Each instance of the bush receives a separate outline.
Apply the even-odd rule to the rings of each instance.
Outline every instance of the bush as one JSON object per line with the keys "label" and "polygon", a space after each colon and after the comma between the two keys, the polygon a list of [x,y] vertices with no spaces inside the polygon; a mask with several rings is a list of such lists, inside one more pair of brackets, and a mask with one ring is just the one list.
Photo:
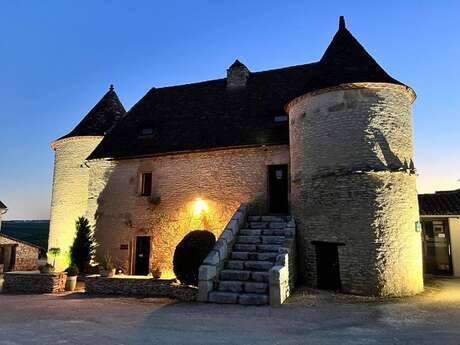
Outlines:
{"label": "bush", "polygon": [[198,280],[198,273],[199,267],[208,254],[213,248],[216,241],[214,234],[205,230],[196,230],[187,234],[177,246],[175,250],[173,262],[174,272],[176,276],[182,284],[193,285],[197,286]]}
{"label": "bush", "polygon": [[76,236],[72,245],[70,249],[70,254],[71,264],[77,266],[80,272],[83,272],[86,267],[90,263],[94,256],[96,246],[88,219],[84,217],[80,217],[76,222]]}
{"label": "bush", "polygon": [[77,276],[79,272],[79,270],[77,266],[76,265],[72,265],[68,267],[65,271],[66,271],[68,276],[70,277]]}

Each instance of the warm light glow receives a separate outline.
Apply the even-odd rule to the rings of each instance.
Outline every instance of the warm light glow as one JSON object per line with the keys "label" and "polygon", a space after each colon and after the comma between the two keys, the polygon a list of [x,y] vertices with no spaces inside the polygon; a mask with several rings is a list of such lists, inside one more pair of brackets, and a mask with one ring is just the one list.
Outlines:
{"label": "warm light glow", "polygon": [[194,207],[194,216],[198,216],[199,215],[203,212],[206,212],[208,209],[208,207],[205,201],[200,198],[196,198],[195,200]]}

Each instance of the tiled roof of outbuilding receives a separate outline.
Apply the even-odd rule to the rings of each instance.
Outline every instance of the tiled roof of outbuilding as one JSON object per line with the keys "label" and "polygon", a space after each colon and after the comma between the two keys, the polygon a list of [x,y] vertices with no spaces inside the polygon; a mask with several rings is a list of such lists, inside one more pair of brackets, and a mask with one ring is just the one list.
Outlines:
{"label": "tiled roof of outbuilding", "polygon": [[109,90],[93,108],[89,112],[77,126],[68,134],[60,138],[61,139],[78,136],[104,136],[126,112],[116,93],[111,85]]}
{"label": "tiled roof of outbuilding", "polygon": [[422,215],[460,215],[460,189],[452,191],[437,192],[433,194],[421,194],[418,196],[420,213]]}
{"label": "tiled roof of outbuilding", "polygon": [[[288,122],[274,122],[274,116],[285,115],[284,107],[289,101],[310,91],[352,82],[377,82],[402,84],[387,74],[365,50],[345,27],[343,19],[341,19],[341,26],[319,62],[260,72],[250,73],[246,86],[241,88],[233,89],[227,88],[226,78],[197,83],[156,89],[152,88],[117,124],[88,158],[124,158],[177,152],[231,147],[261,145],[289,144]],[[150,135],[140,135],[144,129],[149,129]],[[237,66],[243,65],[237,60]]]}

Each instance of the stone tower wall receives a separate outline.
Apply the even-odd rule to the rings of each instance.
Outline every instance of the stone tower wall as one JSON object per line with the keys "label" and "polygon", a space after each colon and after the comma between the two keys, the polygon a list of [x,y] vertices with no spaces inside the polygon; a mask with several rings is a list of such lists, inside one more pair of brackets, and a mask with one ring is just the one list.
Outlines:
{"label": "stone tower wall", "polygon": [[289,103],[291,164],[291,209],[298,222],[301,274],[308,284],[315,286],[317,281],[316,249],[312,241],[338,243],[340,275],[343,291],[369,295],[408,295],[420,292],[423,288],[421,240],[415,225],[418,220],[418,206],[413,165],[412,126],[411,105],[414,94],[410,89],[392,84],[348,84],[306,95]]}
{"label": "stone tower wall", "polygon": [[[88,195],[89,167],[85,164],[85,160],[100,142],[103,137],[74,137],[57,141],[51,145],[55,152],[54,172],[50,220],[49,243],[48,248],[56,247],[61,249],[61,255],[56,258],[56,271],[67,269],[69,249],[73,241],[75,234],[75,222],[77,218],[86,215]],[[53,258],[49,258],[48,262],[52,263]]]}

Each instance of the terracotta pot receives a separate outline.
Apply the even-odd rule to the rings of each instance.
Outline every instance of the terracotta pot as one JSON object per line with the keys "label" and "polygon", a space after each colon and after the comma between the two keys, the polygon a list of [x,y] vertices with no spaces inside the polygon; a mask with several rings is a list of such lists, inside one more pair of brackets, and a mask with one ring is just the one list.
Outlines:
{"label": "terracotta pot", "polygon": [[66,291],[74,291],[76,287],[77,280],[77,276],[67,276],[66,284],[65,287]]}

